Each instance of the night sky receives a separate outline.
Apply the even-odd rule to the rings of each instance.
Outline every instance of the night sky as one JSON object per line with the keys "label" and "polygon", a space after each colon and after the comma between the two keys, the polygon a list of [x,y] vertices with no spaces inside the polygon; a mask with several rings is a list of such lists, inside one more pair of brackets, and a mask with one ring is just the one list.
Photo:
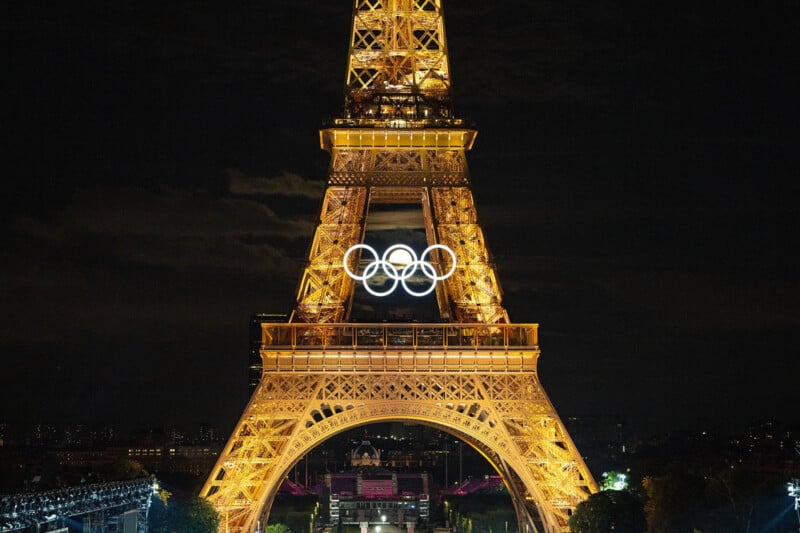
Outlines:
{"label": "night sky", "polygon": [[[800,59],[796,49],[800,28],[797,2],[688,2],[656,7],[647,2],[506,0],[448,0],[445,9],[457,115],[475,121],[479,134],[469,158],[479,216],[497,267],[511,321],[541,323],[540,378],[560,415],[622,414],[641,435],[685,428],[736,431],[763,417],[798,424],[800,293],[798,198]],[[0,422],[112,423],[122,427],[213,424],[230,431],[246,401],[247,326],[253,312],[289,313],[325,187],[328,155],[319,149],[318,128],[341,110],[352,2],[310,0],[95,2],[9,3],[2,8],[2,245],[0,249]]]}

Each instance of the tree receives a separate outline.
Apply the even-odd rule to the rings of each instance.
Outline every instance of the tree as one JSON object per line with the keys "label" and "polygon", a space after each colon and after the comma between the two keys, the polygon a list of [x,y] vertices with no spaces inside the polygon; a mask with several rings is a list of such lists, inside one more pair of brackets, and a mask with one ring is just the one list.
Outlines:
{"label": "tree", "polygon": [[645,511],[650,533],[670,533],[674,531],[692,531],[699,522],[705,500],[704,494],[705,488],[705,483],[703,479],[690,473],[678,471],[659,476],[648,476],[641,481],[647,495],[647,501],[645,505]]}
{"label": "tree", "polygon": [[271,524],[267,526],[266,533],[290,533],[291,531],[286,525],[278,523],[280,524]]}
{"label": "tree", "polygon": [[101,472],[101,477],[108,481],[130,480],[150,476],[144,468],[142,464],[137,461],[123,457],[106,466]]}
{"label": "tree", "polygon": [[785,511],[786,504],[783,478],[779,475],[754,471],[739,467],[721,466],[701,469],[672,465],[669,472],[643,478],[642,485],[647,495],[645,507],[650,533],[671,533],[677,531],[704,531],[734,533],[745,533],[757,531],[782,531],[796,527],[796,522],[785,522],[789,516]]}
{"label": "tree", "polygon": [[158,499],[162,504],[164,508],[167,508],[169,499],[172,497],[172,493],[164,488],[159,488],[156,495]]}
{"label": "tree", "polygon": [[217,533],[221,519],[218,513],[207,500],[198,497],[194,497],[188,500],[178,503],[171,502],[167,505],[165,501],[160,498],[156,499],[151,507],[150,524],[150,530],[154,533]]}
{"label": "tree", "polygon": [[170,527],[176,533],[217,533],[220,521],[220,516],[214,508],[207,500],[198,497],[194,497],[183,504],[171,507],[167,514]]}
{"label": "tree", "polygon": [[586,500],[578,505],[575,511],[568,521],[568,525],[573,533],[606,533],[610,531],[625,533],[643,533],[648,529],[643,504],[630,493],[626,491],[607,490],[593,494]]}
{"label": "tree", "polygon": [[771,492],[777,488],[780,495],[784,495],[782,477],[729,467],[710,474],[707,481],[706,490],[707,507],[712,510],[703,524],[710,530],[747,532],[766,529],[765,522],[769,523],[773,517],[764,507],[774,496]]}

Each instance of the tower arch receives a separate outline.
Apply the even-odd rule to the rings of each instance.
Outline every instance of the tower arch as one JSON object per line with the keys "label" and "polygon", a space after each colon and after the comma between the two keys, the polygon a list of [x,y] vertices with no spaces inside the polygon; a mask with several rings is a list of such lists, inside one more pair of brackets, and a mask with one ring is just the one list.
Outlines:
{"label": "tower arch", "polygon": [[[536,325],[502,324],[482,327],[476,324],[325,324],[264,324],[263,338],[288,345],[266,345],[263,350],[264,376],[201,494],[210,499],[225,517],[230,531],[252,532],[256,519],[268,508],[284,477],[305,454],[336,434],[364,425],[390,421],[407,421],[431,426],[451,434],[479,450],[506,480],[522,528],[551,532],[566,531],[566,521],[576,505],[598,488],[538,380],[536,364],[539,354]],[[392,340],[401,336],[418,340],[405,349],[393,349]],[[377,346],[371,341],[376,337],[387,344]]]}
{"label": "tower arch", "polygon": [[[347,412],[336,413],[299,431],[293,443],[276,464],[274,470],[262,482],[262,493],[253,506],[253,515],[259,517],[269,513],[269,509],[284,479],[307,454],[340,433],[378,423],[389,422],[409,422],[434,428],[449,434],[475,449],[502,478],[514,504],[521,531],[560,531],[559,519],[553,519],[552,503],[540,488],[541,478],[549,475],[542,466],[528,462],[518,453],[512,439],[502,432],[496,431],[496,425],[487,420],[480,420],[467,411],[452,405],[430,404],[385,401],[367,404],[362,403]],[[562,470],[570,473],[572,483],[585,483],[577,466],[567,462],[562,465]]]}

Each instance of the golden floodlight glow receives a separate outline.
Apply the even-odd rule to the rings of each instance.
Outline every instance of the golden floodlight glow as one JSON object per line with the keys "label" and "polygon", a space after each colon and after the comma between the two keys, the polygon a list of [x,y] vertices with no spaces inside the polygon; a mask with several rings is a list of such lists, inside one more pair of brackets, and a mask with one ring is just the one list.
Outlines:
{"label": "golden floodlight glow", "polygon": [[[447,45],[441,0],[353,0],[353,15],[343,114],[320,132],[321,147],[331,154],[327,185],[311,246],[296,292],[296,305],[287,323],[261,322],[261,379],[200,493],[223,516],[218,533],[254,533],[267,520],[278,490],[291,470],[310,452],[337,434],[379,422],[408,422],[442,429],[472,447],[500,473],[514,503],[519,531],[569,532],[567,521],[577,505],[599,489],[540,382],[536,366],[539,357],[538,324],[511,324],[477,213],[466,156],[478,132],[453,115]],[[354,299],[358,283],[375,296],[385,296],[399,288],[410,295],[434,297],[440,314],[433,322],[356,322]],[[371,206],[413,206],[420,207],[427,249],[418,254],[407,245],[395,244],[380,253],[365,243]],[[376,308],[391,308],[392,300]]]}

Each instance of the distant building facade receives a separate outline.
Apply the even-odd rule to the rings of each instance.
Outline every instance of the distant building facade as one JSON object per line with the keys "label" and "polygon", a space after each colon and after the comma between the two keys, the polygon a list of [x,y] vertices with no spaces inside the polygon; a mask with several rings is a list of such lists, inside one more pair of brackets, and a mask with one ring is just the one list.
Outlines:
{"label": "distant building facade", "polygon": [[328,495],[328,512],[331,525],[359,525],[364,532],[369,526],[383,525],[394,525],[412,533],[417,525],[427,524],[430,516],[429,487],[428,473],[396,472],[381,467],[381,453],[367,440],[353,450],[350,457],[351,471],[336,473],[325,474],[325,489]]}

